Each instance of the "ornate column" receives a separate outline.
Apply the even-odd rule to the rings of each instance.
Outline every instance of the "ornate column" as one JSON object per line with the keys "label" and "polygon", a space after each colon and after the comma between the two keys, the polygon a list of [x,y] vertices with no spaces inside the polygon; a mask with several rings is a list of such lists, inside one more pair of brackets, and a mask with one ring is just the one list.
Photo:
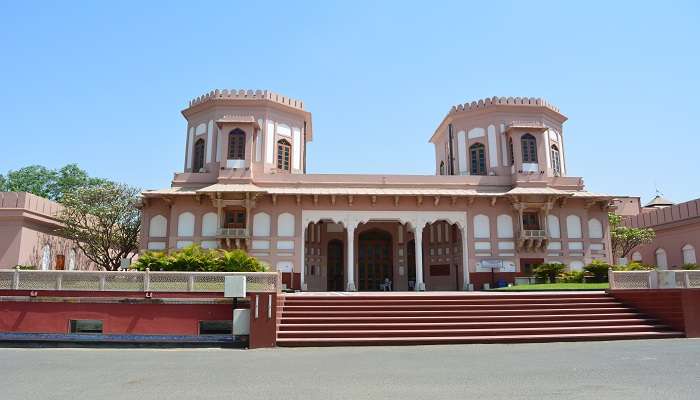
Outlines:
{"label": "ornate column", "polygon": [[425,291],[425,286],[423,276],[423,258],[422,239],[423,229],[426,224],[418,222],[415,226],[414,231],[415,253],[415,260],[416,276],[415,291]]}
{"label": "ornate column", "polygon": [[347,284],[346,291],[356,291],[356,288],[354,274],[354,238],[355,234],[356,224],[350,223],[346,223],[347,237],[347,257],[346,268]]}
{"label": "ornate column", "polygon": [[[301,229],[300,252],[300,287],[302,291],[306,291],[305,272],[305,268],[306,254],[305,252],[306,230],[308,226],[308,222],[302,219]],[[292,271],[292,284],[293,282],[293,269]]]}
{"label": "ornate column", "polygon": [[469,271],[469,246],[467,232],[467,228],[466,224],[461,227],[462,247],[462,253],[463,275],[463,290],[471,290]]}

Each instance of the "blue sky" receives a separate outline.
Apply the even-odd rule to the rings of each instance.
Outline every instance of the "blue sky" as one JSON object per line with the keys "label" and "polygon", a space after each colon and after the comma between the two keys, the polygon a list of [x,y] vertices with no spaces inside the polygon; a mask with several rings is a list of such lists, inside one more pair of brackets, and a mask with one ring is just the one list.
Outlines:
{"label": "blue sky", "polygon": [[427,139],[453,104],[496,95],[546,97],[570,117],[564,128],[568,175],[584,177],[588,190],[650,198],[656,187],[676,202],[700,197],[699,117],[700,111],[700,2],[677,2],[485,2],[342,2],[145,2],[6,2],[0,3],[0,118],[3,122],[0,150],[0,174],[33,163],[54,167],[75,162],[92,174],[147,188],[168,187],[173,172],[183,170],[185,123],[180,112],[191,98],[215,88],[269,89],[304,101],[314,118],[314,142],[309,145],[308,172],[385,173],[432,174],[434,152]]}

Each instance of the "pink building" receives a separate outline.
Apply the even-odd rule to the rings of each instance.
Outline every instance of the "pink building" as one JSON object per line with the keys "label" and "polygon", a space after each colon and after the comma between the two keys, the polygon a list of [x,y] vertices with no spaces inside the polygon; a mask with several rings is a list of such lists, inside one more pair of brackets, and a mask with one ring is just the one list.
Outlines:
{"label": "pink building", "polygon": [[44,270],[55,269],[75,270],[80,269],[89,269],[92,263],[82,253],[73,242],[57,235],[55,231],[60,228],[60,224],[56,218],[61,209],[61,205],[48,199],[24,192],[0,192],[0,269],[13,268],[18,265],[29,266]]}
{"label": "pink building", "polygon": [[698,263],[696,250],[700,247],[700,198],[675,205],[670,201],[658,196],[642,208],[638,208],[637,213],[625,217],[624,222],[625,226],[640,228],[652,228],[656,233],[656,238],[651,244],[640,246],[632,250],[629,256],[630,260],[641,262],[645,264],[657,265],[660,269],[673,268],[680,268],[685,264],[694,264]]}
{"label": "pink building", "polygon": [[546,100],[531,98],[491,98],[452,107],[429,139],[435,145],[435,176],[390,175],[306,174],[307,143],[313,140],[312,118],[302,102],[267,91],[216,90],[194,99],[182,113],[187,121],[184,172],[175,174],[170,188],[143,192],[143,249],[170,250],[197,243],[206,248],[241,248],[282,273],[288,286],[310,291],[379,290],[388,282],[393,290],[465,290],[530,275],[533,266],[545,262],[560,262],[577,271],[594,259],[610,260],[607,215],[612,197],[585,191],[582,178],[567,176],[563,125],[567,118]]}

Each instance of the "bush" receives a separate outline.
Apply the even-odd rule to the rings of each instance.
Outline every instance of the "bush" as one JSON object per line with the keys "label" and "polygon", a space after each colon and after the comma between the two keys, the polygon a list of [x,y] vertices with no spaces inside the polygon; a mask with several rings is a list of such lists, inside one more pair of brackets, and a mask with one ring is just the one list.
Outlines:
{"label": "bush", "polygon": [[590,264],[584,267],[585,274],[593,275],[593,282],[608,282],[608,270],[612,268],[612,265],[600,260],[593,260]]}
{"label": "bush", "polygon": [[684,264],[681,269],[686,270],[698,270],[700,269],[700,265],[693,263],[686,263],[688,264]]}
{"label": "bush", "polygon": [[567,283],[583,283],[584,273],[583,271],[571,271],[569,272],[562,272],[560,276],[560,282]]}
{"label": "bush", "polygon": [[634,261],[626,265],[622,265],[616,266],[615,265],[614,270],[619,271],[637,271],[654,270],[656,266],[644,264]]}
{"label": "bush", "polygon": [[253,257],[249,256],[243,250],[234,250],[230,251],[222,250],[206,250],[197,245],[192,245],[183,249],[173,252],[169,255],[162,252],[147,252],[141,255],[132,268],[140,270],[148,269],[152,271],[179,271],[202,272],[262,272],[267,269],[265,265]]}
{"label": "bush", "polygon": [[554,283],[557,277],[564,271],[566,267],[564,264],[556,263],[546,263],[536,267],[533,271],[535,276],[539,278],[548,279],[550,283]]}

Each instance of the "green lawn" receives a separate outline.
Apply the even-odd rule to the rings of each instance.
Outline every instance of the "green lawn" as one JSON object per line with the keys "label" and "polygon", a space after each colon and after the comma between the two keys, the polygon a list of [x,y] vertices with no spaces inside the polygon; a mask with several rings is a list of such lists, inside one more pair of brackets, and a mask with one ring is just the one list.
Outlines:
{"label": "green lawn", "polygon": [[609,283],[555,283],[553,284],[538,284],[520,285],[508,287],[493,289],[495,291],[537,291],[560,290],[604,290],[609,288]]}

